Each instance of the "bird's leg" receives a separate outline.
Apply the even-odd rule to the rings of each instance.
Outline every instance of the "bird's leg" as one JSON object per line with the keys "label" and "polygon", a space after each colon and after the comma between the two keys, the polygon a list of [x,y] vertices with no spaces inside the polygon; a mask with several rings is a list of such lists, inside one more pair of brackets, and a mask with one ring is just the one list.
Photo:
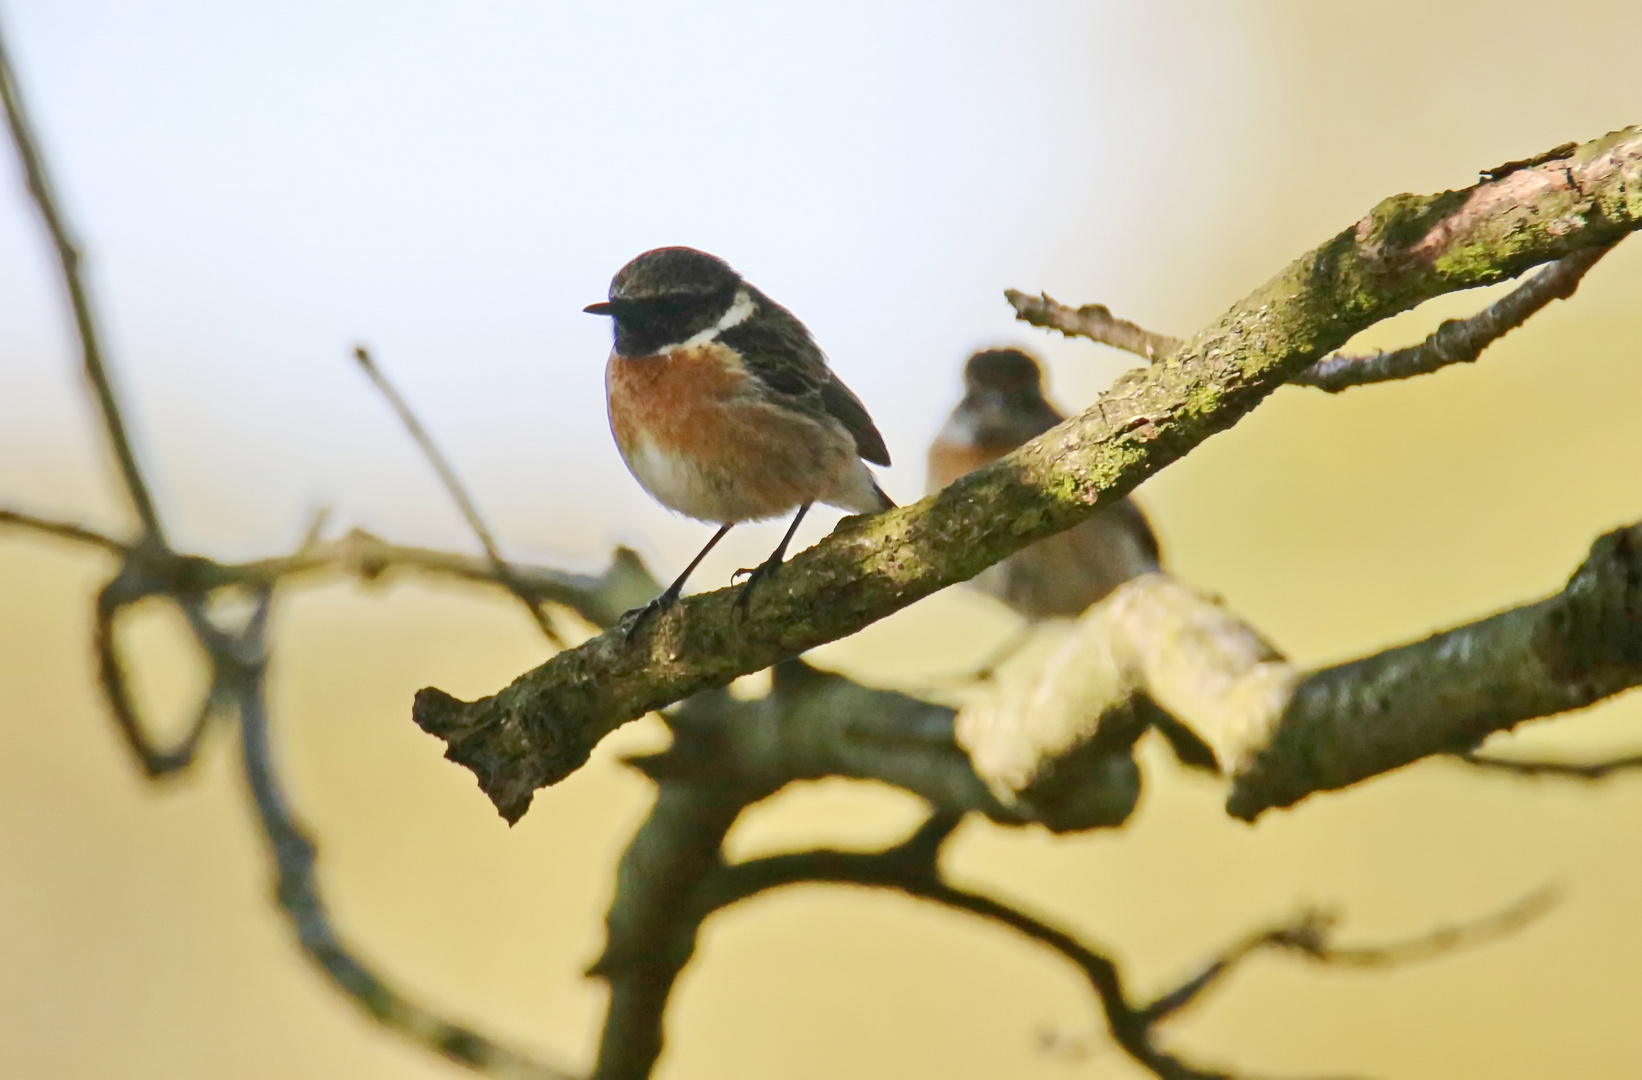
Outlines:
{"label": "bird's leg", "polygon": [[630,641],[646,623],[669,608],[678,601],[682,588],[692,573],[704,558],[733,526],[733,522],[722,525],[684,570],[661,594],[642,607],[632,609],[622,614],[620,622],[625,625],[625,639]]}
{"label": "bird's leg", "polygon": [[752,591],[759,581],[773,573],[782,563],[788,547],[812,503],[806,501],[799,508],[792,522],[780,543],[771,556],[756,568],[739,568],[732,577],[732,581],[746,574],[747,579],[741,588],[735,602],[738,610],[745,614]]}

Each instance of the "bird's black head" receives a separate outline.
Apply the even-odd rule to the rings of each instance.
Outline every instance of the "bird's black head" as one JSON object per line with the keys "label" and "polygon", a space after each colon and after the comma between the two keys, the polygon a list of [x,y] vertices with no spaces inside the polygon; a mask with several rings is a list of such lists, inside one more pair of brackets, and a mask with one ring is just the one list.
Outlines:
{"label": "bird's black head", "polygon": [[1010,395],[1041,395],[1042,385],[1041,369],[1037,360],[1019,349],[993,349],[974,353],[966,363],[964,373],[966,389],[999,392]]}
{"label": "bird's black head", "polygon": [[626,264],[611,281],[608,302],[588,305],[586,312],[614,317],[616,353],[632,357],[650,355],[683,342],[702,331],[712,328],[731,309],[744,282],[724,260],[688,247],[664,247],[645,252]]}
{"label": "bird's black head", "polygon": [[1060,416],[1044,396],[1040,364],[1032,356],[1018,349],[993,349],[978,352],[970,357],[964,368],[965,396],[960,410],[977,441],[1016,444],[1058,423]]}

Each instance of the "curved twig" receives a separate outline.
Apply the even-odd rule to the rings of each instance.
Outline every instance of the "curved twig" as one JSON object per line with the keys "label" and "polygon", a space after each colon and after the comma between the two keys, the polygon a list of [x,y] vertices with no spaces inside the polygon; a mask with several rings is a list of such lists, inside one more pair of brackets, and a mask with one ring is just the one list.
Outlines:
{"label": "curved twig", "polygon": [[263,681],[267,661],[266,634],[272,590],[263,590],[247,627],[239,635],[217,637],[210,652],[223,685],[237,712],[240,726],[242,768],[277,869],[276,900],[293,927],[299,945],[332,982],[382,1025],[460,1064],[505,1080],[571,1080],[571,1074],[503,1045],[468,1026],[450,1021],[407,998],[357,957],[355,951],[335,933],[317,883],[315,844],[296,821],[280,785],[272,760]]}
{"label": "curved twig", "polygon": [[1318,362],[1291,380],[1292,385],[1315,387],[1334,394],[1353,387],[1419,376],[1455,364],[1475,362],[1487,347],[1554,300],[1572,297],[1585,273],[1613,248],[1613,244],[1575,252],[1547,266],[1500,299],[1469,318],[1446,320],[1420,344],[1396,350],[1365,355],[1336,355]]}

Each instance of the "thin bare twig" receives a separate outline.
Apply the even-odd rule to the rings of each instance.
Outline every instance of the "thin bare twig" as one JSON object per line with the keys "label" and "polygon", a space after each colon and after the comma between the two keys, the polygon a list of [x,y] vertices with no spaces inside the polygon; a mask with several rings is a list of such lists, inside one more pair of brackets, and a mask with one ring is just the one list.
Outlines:
{"label": "thin bare twig", "polygon": [[1231,1075],[1191,1065],[1155,1045],[1155,1027],[1196,1000],[1246,958],[1258,951],[1275,949],[1298,953],[1318,963],[1356,967],[1386,966],[1414,961],[1504,937],[1543,914],[1556,899],[1552,891],[1543,889],[1495,914],[1440,929],[1403,941],[1380,946],[1338,947],[1328,941],[1335,919],[1311,912],[1294,922],[1250,935],[1218,956],[1197,975],[1145,1005],[1131,1004],[1118,967],[1110,958],[1065,931],[992,898],[953,887],[940,878],[930,859],[907,857],[915,839],[879,853],[864,853],[818,850],[778,855],[722,867],[703,886],[702,905],[712,911],[774,888],[803,883],[829,883],[888,888],[1001,923],[1058,952],[1080,969],[1099,999],[1114,1039],[1135,1061],[1163,1078],[1226,1078]]}
{"label": "thin bare twig", "polygon": [[334,571],[348,574],[371,583],[398,569],[502,587],[534,604],[552,603],[571,609],[596,627],[614,626],[622,612],[651,598],[661,589],[636,553],[625,547],[616,548],[609,567],[600,574],[575,573],[544,566],[509,564],[513,575],[511,587],[497,579],[494,566],[486,559],[463,554],[392,543],[358,528],[336,539],[305,545],[293,554],[239,564],[212,564],[206,572],[213,584],[260,583]]}
{"label": "thin bare twig", "polygon": [[[1576,252],[1547,266],[1502,298],[1467,319],[1449,319],[1419,344],[1392,351],[1361,355],[1339,354],[1323,359],[1290,380],[1292,385],[1315,387],[1334,394],[1353,387],[1426,375],[1453,364],[1474,362],[1486,348],[1554,300],[1572,297],[1584,274],[1615,245],[1606,245]],[[1152,362],[1161,361],[1179,349],[1182,340],[1154,333],[1113,315],[1106,306],[1092,303],[1075,309],[1044,294],[1035,297],[1011,288],[1005,293],[1019,320],[1129,351]],[[1520,169],[1538,162],[1512,163]]]}
{"label": "thin bare twig", "polygon": [[23,168],[28,189],[51,238],[71,305],[81,348],[84,373],[92,385],[107,437],[118,463],[125,490],[147,536],[163,537],[163,531],[151,495],[137,463],[103,359],[93,309],[80,269],[81,255],[61,212],[26,111],[0,27],[0,101],[4,105],[11,137]]}
{"label": "thin bare twig", "polygon": [[1074,309],[1042,293],[1035,297],[1015,289],[1006,289],[1005,297],[1015,309],[1017,319],[1039,327],[1056,330],[1068,337],[1082,337],[1136,354],[1151,362],[1158,362],[1177,351],[1183,343],[1182,339],[1154,333],[1126,320],[1117,317],[1103,304],[1090,304]]}
{"label": "thin bare twig", "polygon": [[1518,931],[1550,910],[1558,898],[1557,890],[1547,887],[1536,891],[1494,913],[1448,925],[1398,941],[1377,945],[1343,947],[1332,944],[1330,938],[1339,918],[1320,911],[1307,912],[1292,922],[1246,936],[1207,965],[1196,975],[1137,1011],[1152,1024],[1182,1011],[1251,954],[1266,950],[1280,950],[1296,953],[1318,963],[1361,968],[1393,966],[1432,958],[1455,950],[1499,940]]}
{"label": "thin bare twig", "polygon": [[1595,782],[1620,773],[1642,770],[1642,755],[1633,755],[1591,762],[1571,762],[1506,758],[1476,753],[1455,754],[1455,758],[1471,766],[1526,777],[1555,777]]}
{"label": "thin bare twig", "polygon": [[450,464],[416,416],[408,403],[376,364],[365,346],[359,345],[352,354],[362,369],[388,402],[435,471],[483,548],[497,580],[527,608],[543,635],[554,645],[562,647],[566,643],[552,625],[543,609],[524,588],[512,566],[503,558],[494,537]]}
{"label": "thin bare twig", "polygon": [[1477,361],[1483,350],[1554,300],[1572,296],[1584,274],[1614,246],[1610,245],[1578,251],[1545,267],[1502,298],[1468,318],[1446,320],[1420,344],[1396,350],[1365,355],[1337,355],[1323,359],[1290,381],[1294,385],[1314,387],[1333,394],[1357,386],[1403,379],[1433,372],[1450,365]]}
{"label": "thin bare twig", "polygon": [[[240,721],[245,774],[278,868],[278,902],[295,927],[301,947],[343,991],[356,1000],[378,1021],[449,1058],[493,1076],[523,1080],[568,1080],[568,1074],[504,1047],[465,1026],[452,1023],[405,999],[355,957],[332,929],[314,877],[315,847],[295,821],[278,783],[269,744],[263,677],[267,662],[266,633],[274,576],[257,577],[200,557],[176,554],[168,547],[144,477],[134,455],[99,345],[91,302],[78,271],[80,256],[59,210],[19,98],[12,68],[0,41],[0,94],[33,198],[53,240],[74,311],[85,367],[129,496],[143,525],[143,537],[129,545],[86,528],[16,511],[0,511],[0,522],[103,548],[123,556],[121,569],[98,595],[94,638],[102,689],[121,732],[151,778],[174,773],[193,761],[203,731],[224,706],[232,706]],[[190,728],[175,746],[163,749],[150,739],[129,693],[115,635],[115,617],[126,607],[148,596],[164,596],[178,603],[211,665],[211,686]],[[234,633],[212,622],[205,603],[209,590],[227,583],[254,586],[256,605],[244,628]],[[295,560],[312,555],[321,522],[316,520]],[[481,533],[494,560],[493,544]]]}
{"label": "thin bare twig", "polygon": [[[1455,950],[1498,940],[1514,933],[1546,914],[1560,900],[1560,890],[1554,886],[1544,886],[1492,914],[1447,925],[1401,940],[1378,945],[1343,947],[1329,945],[1325,938],[1319,937],[1314,944],[1303,935],[1284,944],[1322,963],[1362,968],[1392,966],[1431,958]],[[1325,930],[1329,922],[1324,918],[1320,923]]]}
{"label": "thin bare twig", "polygon": [[128,545],[107,535],[77,524],[51,519],[20,511],[0,509],[0,525],[11,525],[102,548],[116,554],[124,554],[128,549]]}

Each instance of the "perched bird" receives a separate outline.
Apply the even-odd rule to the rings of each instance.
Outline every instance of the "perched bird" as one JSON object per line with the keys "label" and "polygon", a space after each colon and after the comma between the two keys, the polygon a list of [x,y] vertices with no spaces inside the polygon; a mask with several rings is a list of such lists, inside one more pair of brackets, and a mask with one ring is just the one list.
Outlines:
{"label": "perched bird", "polygon": [[[1075,617],[1127,580],[1159,569],[1160,547],[1144,515],[1133,501],[1126,498],[1081,524],[1029,546],[983,571],[967,584],[1004,602],[1032,624],[1048,618]],[[969,358],[964,369],[965,394],[928,449],[928,487],[932,492],[989,463],[1061,422],[1065,418],[1044,396],[1041,368],[1035,358],[1014,348],[980,351]],[[982,678],[1026,640],[1020,635],[981,669]]]}
{"label": "perched bird", "polygon": [[665,247],[642,253],[617,272],[607,300],[584,309],[614,319],[614,345],[605,373],[612,434],[629,469],[646,491],[669,509],[721,527],[675,581],[628,624],[628,635],[676,602],[691,571],[735,524],[798,512],[774,553],[749,575],[737,602],[744,606],[754,586],[779,566],[800,522],[816,501],[861,514],[894,507],[862,461],[887,466],[891,460],[884,441],[860,400],[833,374],[806,327],[790,312],[764,295],[721,259],[687,247]]}

